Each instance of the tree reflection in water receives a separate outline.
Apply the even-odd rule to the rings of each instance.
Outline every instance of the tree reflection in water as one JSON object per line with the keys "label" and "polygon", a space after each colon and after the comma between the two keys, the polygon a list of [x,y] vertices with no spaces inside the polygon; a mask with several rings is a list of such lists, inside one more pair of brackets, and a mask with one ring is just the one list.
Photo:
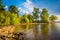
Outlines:
{"label": "tree reflection in water", "polygon": [[41,28],[42,36],[42,40],[48,40],[49,38],[48,34],[49,30],[49,24],[41,24]]}
{"label": "tree reflection in water", "polygon": [[52,31],[50,32],[56,32],[56,25],[57,27],[56,23],[52,23],[51,25],[51,29]]}
{"label": "tree reflection in water", "polygon": [[59,27],[55,24],[57,23],[52,23],[51,26],[51,30],[50,39],[53,40],[59,40],[58,34],[59,35],[57,31],[57,27]]}

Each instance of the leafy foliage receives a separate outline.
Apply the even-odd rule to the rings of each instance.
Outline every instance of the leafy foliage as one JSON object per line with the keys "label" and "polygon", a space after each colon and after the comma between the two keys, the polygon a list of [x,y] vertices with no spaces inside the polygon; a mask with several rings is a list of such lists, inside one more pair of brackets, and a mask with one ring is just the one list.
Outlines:
{"label": "leafy foliage", "polygon": [[57,19],[57,17],[55,15],[51,15],[50,20],[53,21]]}
{"label": "leafy foliage", "polygon": [[4,7],[6,7],[2,4],[2,0],[0,0],[0,11],[5,11]]}
{"label": "leafy foliage", "polygon": [[29,23],[28,15],[26,13],[22,16],[21,21],[21,23]]}
{"label": "leafy foliage", "polygon": [[49,22],[49,17],[48,10],[45,8],[43,8],[42,11],[41,15],[40,15],[42,23],[43,22]]}
{"label": "leafy foliage", "polygon": [[[41,13],[39,17],[40,10],[38,9],[40,8],[34,8],[32,14],[33,15],[25,13],[24,15],[20,17],[18,14],[18,9],[15,5],[11,5],[8,9],[8,12],[7,10],[6,12],[4,7],[6,7],[2,4],[2,0],[0,0],[0,25],[14,25],[22,23],[29,23],[36,22],[40,22],[40,20],[38,20],[40,16],[41,18],[41,22],[43,22],[48,23],[49,21],[49,17],[48,10],[45,8],[43,8]],[[53,15],[50,17],[50,21],[51,20],[53,21],[57,19],[57,17]]]}
{"label": "leafy foliage", "polygon": [[17,14],[12,13],[11,16],[11,24],[19,24],[20,22],[19,17],[18,19]]}
{"label": "leafy foliage", "polygon": [[33,21],[33,16],[30,14],[28,14],[28,18],[30,23],[34,22]]}
{"label": "leafy foliage", "polygon": [[18,10],[16,6],[12,5],[9,7],[9,11],[12,13],[18,13]]}
{"label": "leafy foliage", "polygon": [[0,26],[4,21],[5,17],[4,14],[0,13]]}
{"label": "leafy foliage", "polygon": [[34,8],[32,14],[33,12],[33,17],[36,21],[39,17],[39,12],[40,14],[39,8]]}

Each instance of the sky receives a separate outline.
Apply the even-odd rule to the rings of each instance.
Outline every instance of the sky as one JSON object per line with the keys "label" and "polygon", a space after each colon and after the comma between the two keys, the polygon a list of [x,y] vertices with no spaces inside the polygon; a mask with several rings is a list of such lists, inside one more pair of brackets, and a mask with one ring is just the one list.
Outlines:
{"label": "sky", "polygon": [[60,0],[2,0],[3,4],[7,6],[5,7],[6,9],[7,10],[9,6],[14,5],[17,7],[20,12],[19,15],[21,15],[25,13],[26,11],[26,13],[30,13],[31,15],[31,11],[32,12],[34,7],[38,7],[40,10],[41,12],[43,8],[47,8],[49,14],[51,15],[55,15],[59,18],[57,19],[60,20]]}

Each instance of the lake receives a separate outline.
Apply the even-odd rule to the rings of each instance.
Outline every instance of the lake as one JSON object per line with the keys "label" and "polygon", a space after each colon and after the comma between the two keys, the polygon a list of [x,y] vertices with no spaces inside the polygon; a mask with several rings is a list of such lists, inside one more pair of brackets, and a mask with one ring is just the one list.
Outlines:
{"label": "lake", "polygon": [[30,24],[24,25],[12,26],[8,27],[10,26],[5,27],[1,27],[0,30],[0,35],[6,35],[10,32],[11,33],[16,32],[14,33],[24,32],[25,34],[24,38],[26,38],[21,40],[60,40],[60,23],[54,23],[52,24]]}

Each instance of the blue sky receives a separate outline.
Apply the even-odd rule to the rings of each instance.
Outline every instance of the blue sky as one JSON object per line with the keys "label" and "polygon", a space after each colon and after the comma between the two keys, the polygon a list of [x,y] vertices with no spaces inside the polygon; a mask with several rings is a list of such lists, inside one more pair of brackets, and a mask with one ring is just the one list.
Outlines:
{"label": "blue sky", "polygon": [[[48,9],[48,11],[51,16],[53,14],[53,15],[57,15],[58,17],[60,17],[60,0],[2,0],[3,4],[7,6],[5,8],[6,8],[6,11],[10,5],[15,5],[18,9],[20,11],[20,15],[21,15],[26,12],[31,14],[31,12],[32,12],[34,7],[38,7],[40,9],[41,12],[43,8],[47,8]],[[59,15],[59,16],[58,15]]]}
{"label": "blue sky", "polygon": [[41,11],[43,8],[47,8],[49,12],[49,14],[58,14],[59,16],[60,12],[60,0],[2,0],[3,4],[6,5],[6,10],[8,6],[9,8],[10,5],[14,5],[20,10],[18,11],[25,12],[32,12],[33,11],[33,7],[37,7],[40,8]]}

